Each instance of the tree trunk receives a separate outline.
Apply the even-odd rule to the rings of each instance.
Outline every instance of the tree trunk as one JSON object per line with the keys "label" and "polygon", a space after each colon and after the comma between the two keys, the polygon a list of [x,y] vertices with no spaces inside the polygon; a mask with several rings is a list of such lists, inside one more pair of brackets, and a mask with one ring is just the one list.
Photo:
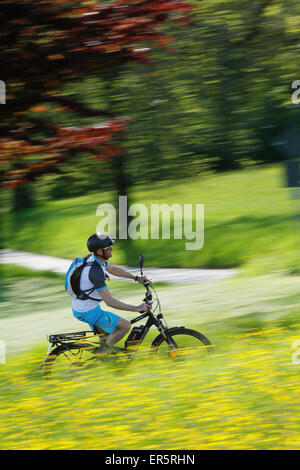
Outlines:
{"label": "tree trunk", "polygon": [[34,200],[33,185],[29,183],[24,183],[19,185],[14,189],[13,200],[13,208],[12,206],[13,211],[30,207],[32,207],[34,203]]}
{"label": "tree trunk", "polygon": [[[123,147],[121,152],[112,159],[112,164],[114,187],[115,196],[114,197],[114,206],[116,210],[116,226],[118,239],[124,251],[124,257],[126,264],[130,264],[130,255],[132,247],[132,240],[128,236],[128,226],[130,222],[130,218],[128,215],[128,208],[130,205],[130,189],[131,183],[130,178],[126,170],[126,159],[128,158],[126,149]],[[113,116],[114,115],[114,93],[113,86],[114,80],[118,79],[118,71],[115,69],[113,75],[110,71],[107,73],[105,85],[107,109],[109,114]],[[119,196],[127,196],[127,204],[126,219],[125,219],[119,223]]]}

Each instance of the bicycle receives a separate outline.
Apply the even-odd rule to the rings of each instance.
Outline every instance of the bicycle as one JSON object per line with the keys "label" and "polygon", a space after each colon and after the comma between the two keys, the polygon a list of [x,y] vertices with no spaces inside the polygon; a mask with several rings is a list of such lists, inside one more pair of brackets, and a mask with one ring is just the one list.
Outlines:
{"label": "bicycle", "polygon": [[[159,299],[153,284],[145,281],[144,285],[146,292],[144,301],[149,307],[148,311],[131,320],[132,325],[146,318],[148,319],[145,324],[132,328],[126,340],[123,348],[115,347],[115,351],[118,357],[132,360],[148,333],[151,327],[154,326],[158,329],[159,333],[153,340],[149,347],[149,352],[155,355],[159,353],[170,356],[172,358],[183,358],[202,351],[206,352],[212,350],[212,345],[208,338],[198,331],[180,326],[169,328],[163,316]],[[86,366],[100,360],[107,358],[103,345],[106,333],[98,327],[91,331],[84,331],[52,335],[48,336],[49,344],[46,357],[41,366],[44,370],[46,374],[50,374],[54,364],[56,367],[60,358],[66,359],[71,368]],[[139,256],[139,264],[142,276],[143,274],[143,256]],[[95,339],[97,343],[93,342]]]}

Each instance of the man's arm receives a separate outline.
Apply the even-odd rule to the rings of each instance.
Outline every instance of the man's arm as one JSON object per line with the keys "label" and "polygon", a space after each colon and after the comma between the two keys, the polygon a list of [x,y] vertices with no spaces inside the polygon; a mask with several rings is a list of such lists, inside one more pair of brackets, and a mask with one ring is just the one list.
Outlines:
{"label": "man's arm", "polygon": [[111,274],[120,277],[122,277],[130,279],[135,280],[135,276],[132,274],[123,269],[113,265],[109,264],[108,265],[106,268],[106,270]]}
{"label": "man's arm", "polygon": [[101,296],[105,302],[107,306],[117,309],[121,310],[130,311],[136,312],[147,311],[148,308],[146,304],[144,303],[138,306],[134,306],[127,304],[124,303],[112,297],[110,293],[108,288],[106,288],[101,290]]}
{"label": "man's arm", "polygon": [[111,274],[116,276],[130,279],[135,280],[141,283],[141,284],[146,281],[147,282],[152,282],[145,276],[136,276],[117,266],[116,266],[109,264],[106,268],[107,271]]}

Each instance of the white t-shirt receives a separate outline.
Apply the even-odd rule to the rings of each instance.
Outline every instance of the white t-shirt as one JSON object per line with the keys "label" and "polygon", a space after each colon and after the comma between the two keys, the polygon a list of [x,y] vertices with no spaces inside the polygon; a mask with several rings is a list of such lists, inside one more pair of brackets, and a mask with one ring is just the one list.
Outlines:
{"label": "white t-shirt", "polygon": [[[98,260],[94,254],[91,254],[87,261],[88,263],[90,262],[97,261],[93,265],[85,266],[83,269],[80,280],[80,289],[83,291],[94,288],[96,289],[92,292],[88,294],[90,297],[101,300],[102,298],[99,292],[107,287],[105,274],[108,263],[103,264]],[[72,308],[76,311],[81,312],[85,312],[94,309],[100,303],[96,300],[89,299],[81,300],[77,298],[73,298],[72,303]]]}

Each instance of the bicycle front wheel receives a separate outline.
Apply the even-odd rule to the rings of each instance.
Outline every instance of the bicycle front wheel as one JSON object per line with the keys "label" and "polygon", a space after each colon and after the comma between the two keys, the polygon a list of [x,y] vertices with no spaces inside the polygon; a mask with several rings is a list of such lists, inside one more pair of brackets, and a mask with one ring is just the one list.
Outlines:
{"label": "bicycle front wheel", "polygon": [[166,332],[166,338],[161,334],[155,338],[150,347],[151,351],[160,357],[167,356],[174,358],[178,358],[182,359],[189,358],[189,359],[193,356],[203,355],[211,350],[212,348],[211,342],[204,335],[197,331],[183,327],[178,327],[169,329]]}

